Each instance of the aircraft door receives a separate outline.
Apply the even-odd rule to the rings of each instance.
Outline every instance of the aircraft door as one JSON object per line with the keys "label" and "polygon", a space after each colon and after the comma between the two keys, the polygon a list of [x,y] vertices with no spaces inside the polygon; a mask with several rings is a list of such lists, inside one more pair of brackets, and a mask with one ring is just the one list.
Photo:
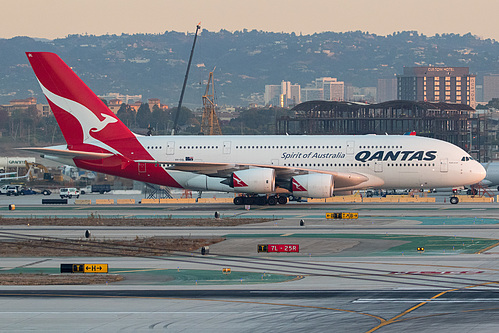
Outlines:
{"label": "aircraft door", "polygon": [[147,163],[143,163],[139,162],[138,165],[138,173],[141,174],[146,172],[146,167]]}
{"label": "aircraft door", "polygon": [[346,153],[347,155],[351,155],[355,153],[354,152],[355,142],[353,141],[347,141],[346,148]]}
{"label": "aircraft door", "polygon": [[224,141],[223,144],[223,154],[230,154],[231,152],[231,142],[229,141]]}
{"label": "aircraft door", "polygon": [[166,153],[168,155],[172,155],[174,154],[175,146],[175,142],[173,141],[169,141],[167,142]]}
{"label": "aircraft door", "polygon": [[374,171],[377,172],[383,172],[383,166],[382,161],[374,161]]}
{"label": "aircraft door", "polygon": [[441,159],[440,162],[440,172],[448,172],[448,159]]}

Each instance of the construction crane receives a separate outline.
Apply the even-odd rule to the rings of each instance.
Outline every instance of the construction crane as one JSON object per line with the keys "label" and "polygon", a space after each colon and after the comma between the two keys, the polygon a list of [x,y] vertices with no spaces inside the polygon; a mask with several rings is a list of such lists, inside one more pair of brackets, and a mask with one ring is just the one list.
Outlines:
{"label": "construction crane", "polygon": [[197,38],[198,32],[201,27],[201,22],[198,22],[200,23],[196,26],[196,30],[193,43],[191,50],[189,59],[183,84],[179,101],[174,120],[174,122],[171,135],[175,135],[178,130],[177,128],[178,126],[178,121],[179,115],[181,111],[183,98],[185,91],[189,72],[192,60],[194,50]]}
{"label": "construction crane", "polygon": [[201,125],[201,132],[205,135],[220,135],[222,134],[218,119],[215,112],[216,106],[214,98],[214,84],[213,71],[209,73],[209,77],[206,89],[205,95],[202,96],[203,102],[203,113]]}

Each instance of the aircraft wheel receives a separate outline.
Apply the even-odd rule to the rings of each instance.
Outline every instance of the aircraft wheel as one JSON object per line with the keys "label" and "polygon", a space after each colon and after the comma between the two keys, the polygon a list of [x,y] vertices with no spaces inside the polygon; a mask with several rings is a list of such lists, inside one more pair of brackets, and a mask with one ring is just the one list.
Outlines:
{"label": "aircraft wheel", "polygon": [[268,205],[276,205],[277,203],[277,198],[274,196],[269,196],[267,201]]}
{"label": "aircraft wheel", "polygon": [[244,204],[247,205],[253,205],[255,202],[255,198],[253,197],[244,197]]}
{"label": "aircraft wheel", "polygon": [[450,203],[453,204],[458,204],[459,200],[459,198],[457,197],[451,197],[450,199]]}
{"label": "aircraft wheel", "polygon": [[287,203],[288,202],[288,198],[285,196],[279,196],[278,201],[279,204],[283,205]]}
{"label": "aircraft wheel", "polygon": [[256,198],[255,199],[255,204],[260,205],[262,206],[267,204],[267,198],[264,196],[260,196]]}
{"label": "aircraft wheel", "polygon": [[243,205],[244,201],[244,198],[240,196],[236,197],[235,197],[233,201],[234,204],[237,205]]}

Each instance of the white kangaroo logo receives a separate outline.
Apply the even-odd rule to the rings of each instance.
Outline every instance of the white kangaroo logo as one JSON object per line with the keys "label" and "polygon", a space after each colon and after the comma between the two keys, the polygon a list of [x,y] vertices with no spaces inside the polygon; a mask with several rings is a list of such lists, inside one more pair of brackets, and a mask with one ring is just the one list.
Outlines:
{"label": "white kangaroo logo", "polygon": [[94,133],[99,132],[105,128],[108,124],[115,123],[119,120],[109,115],[101,113],[104,118],[102,121],[90,110],[88,108],[81,104],[66,98],[56,95],[42,85],[40,81],[39,82],[41,87],[46,97],[53,103],[63,110],[73,115],[77,119],[81,126],[83,131],[83,142],[86,143],[98,146],[114,153],[121,155],[118,151],[99,140],[91,137],[90,132]]}

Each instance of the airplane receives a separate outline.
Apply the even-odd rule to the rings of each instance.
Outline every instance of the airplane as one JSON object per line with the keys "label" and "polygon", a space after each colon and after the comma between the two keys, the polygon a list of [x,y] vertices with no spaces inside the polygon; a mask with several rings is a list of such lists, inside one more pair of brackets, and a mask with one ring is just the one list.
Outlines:
{"label": "airplane", "polygon": [[[485,177],[485,169],[467,153],[455,145],[435,139],[410,135],[300,136],[278,136],[274,135],[248,136],[140,136],[129,130],[71,69],[67,64],[54,53],[40,52],[25,52],[65,138],[66,145],[22,148],[39,153],[44,157],[84,169],[123,177],[149,183],[199,191],[233,192],[243,194],[234,198],[234,205],[271,205],[288,203],[288,197],[325,198],[359,189],[428,188],[461,186],[477,183]],[[453,197],[450,202],[458,203],[458,197]]]}
{"label": "airplane", "polygon": [[27,173],[25,175],[21,176],[12,176],[17,174],[17,172],[0,173],[1,179],[0,177],[0,182],[3,181],[9,181],[23,179],[28,178],[30,173],[31,169],[28,169]]}
{"label": "airplane", "polygon": [[486,171],[486,177],[480,183],[488,187],[497,186],[497,190],[499,191],[499,162],[495,161],[496,162],[482,163],[482,164]]}
{"label": "airplane", "polygon": [[0,173],[0,177],[6,177],[17,174],[16,172],[9,172],[5,173]]}

